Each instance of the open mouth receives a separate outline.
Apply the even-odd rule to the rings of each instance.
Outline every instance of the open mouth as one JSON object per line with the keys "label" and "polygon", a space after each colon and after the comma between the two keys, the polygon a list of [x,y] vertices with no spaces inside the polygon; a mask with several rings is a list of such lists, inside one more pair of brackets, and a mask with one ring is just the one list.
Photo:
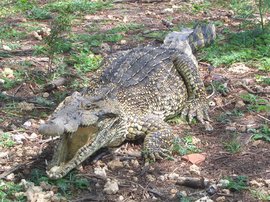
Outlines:
{"label": "open mouth", "polygon": [[98,128],[98,127],[93,125],[91,126],[83,127],[79,127],[77,131],[73,133],[67,133],[62,135],[59,143],[53,155],[53,158],[49,166],[49,169],[54,166],[61,166],[64,164],[66,164],[73,159],[80,148],[87,146],[92,144],[92,143],[95,139]]}

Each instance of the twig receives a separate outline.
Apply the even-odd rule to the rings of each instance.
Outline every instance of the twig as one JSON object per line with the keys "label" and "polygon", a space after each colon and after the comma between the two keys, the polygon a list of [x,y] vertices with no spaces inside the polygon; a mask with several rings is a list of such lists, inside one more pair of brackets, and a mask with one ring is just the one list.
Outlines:
{"label": "twig", "polygon": [[259,114],[256,114],[257,116],[269,122],[270,122],[270,120],[263,116]]}
{"label": "twig", "polygon": [[212,88],[212,93],[208,96],[205,98],[210,99],[215,93],[215,88],[213,84],[212,85],[212,81],[210,84]]}
{"label": "twig", "polygon": [[13,172],[17,170],[24,165],[22,164],[18,164],[20,165],[17,165],[10,169],[6,171],[0,175],[0,179],[3,179],[4,178]]}
{"label": "twig", "polygon": [[23,82],[15,91],[13,95],[14,97],[22,87],[24,84]]}

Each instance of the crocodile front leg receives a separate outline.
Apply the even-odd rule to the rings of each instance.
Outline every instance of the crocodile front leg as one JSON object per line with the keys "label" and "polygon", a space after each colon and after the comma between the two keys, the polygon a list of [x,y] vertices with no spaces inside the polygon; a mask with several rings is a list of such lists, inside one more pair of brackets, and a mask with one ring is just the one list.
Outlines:
{"label": "crocodile front leg", "polygon": [[195,58],[196,57],[190,57],[184,54],[182,54],[178,52],[173,56],[173,60],[175,67],[184,81],[185,84],[187,89],[188,95],[188,99],[186,104],[182,110],[181,116],[188,119],[190,123],[195,116],[202,124],[204,124],[207,130],[212,130],[212,126],[210,125],[208,121],[210,120],[208,113],[209,108],[208,106],[204,85],[199,74],[197,62]]}

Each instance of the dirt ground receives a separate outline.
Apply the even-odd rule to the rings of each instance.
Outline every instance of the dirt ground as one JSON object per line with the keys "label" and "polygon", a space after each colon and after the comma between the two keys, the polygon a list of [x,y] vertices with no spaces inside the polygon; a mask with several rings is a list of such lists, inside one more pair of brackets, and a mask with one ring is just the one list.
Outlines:
{"label": "dirt ground", "polygon": [[[210,82],[217,77],[228,86],[229,92],[223,95],[217,92],[209,99],[214,103],[210,110],[210,114],[214,131],[206,132],[200,124],[190,126],[186,124],[173,124],[175,133],[181,137],[188,135],[195,137],[199,140],[196,145],[207,159],[197,165],[201,171],[198,175],[190,170],[191,163],[185,160],[179,155],[174,156],[175,160],[162,160],[145,166],[140,154],[141,148],[141,142],[129,142],[112,151],[104,150],[85,162],[76,172],[90,181],[90,186],[85,190],[75,190],[70,200],[71,201],[186,201],[180,196],[186,194],[190,201],[195,201],[207,195],[214,201],[240,201],[244,202],[261,201],[253,195],[249,189],[236,192],[219,189],[211,195],[205,193],[208,188],[193,188],[177,185],[177,179],[172,177],[166,179],[165,175],[174,174],[183,177],[197,177],[210,180],[214,184],[228,176],[247,176],[249,181],[265,179],[270,179],[270,152],[269,143],[259,140],[255,141],[251,139],[249,128],[258,128],[265,123],[269,123],[269,113],[261,114],[244,110],[246,106],[239,97],[240,93],[249,91],[238,83],[246,80],[252,83],[256,82],[254,76],[258,70],[254,69],[245,73],[235,73],[228,71],[228,67],[215,67],[209,75],[209,64],[199,60],[200,68],[207,87],[211,87]],[[231,16],[230,11],[222,8],[210,8],[206,11],[190,12],[188,3],[184,3],[184,9],[180,9],[180,2],[172,2],[144,3],[115,3],[112,9],[100,11],[92,15],[86,15],[79,24],[71,29],[75,32],[83,31],[85,26],[93,22],[100,23],[101,28],[105,30],[121,22],[144,24],[146,30],[169,30],[163,20],[169,20],[174,24],[184,26],[191,22],[200,21],[201,19],[213,21],[220,20],[226,23],[226,27],[237,30],[235,23],[239,21]],[[8,152],[7,157],[0,158],[0,176],[14,173],[13,181],[18,182],[22,179],[28,179],[32,169],[46,170],[46,161],[51,159],[54,141],[42,138],[37,131],[38,125],[47,117],[42,115],[42,111],[52,112],[53,108],[39,107],[34,115],[23,112],[9,112],[0,110],[0,116],[5,118],[0,124],[1,130],[16,135],[23,142],[11,148],[4,148],[1,152]],[[111,50],[100,50],[104,56],[117,51],[148,44],[158,45],[162,42],[146,37],[143,41],[137,42],[135,36],[139,33],[131,32],[126,34],[125,41],[115,44],[109,44]],[[33,67],[40,70],[44,73],[47,67],[48,58],[25,53],[21,54],[15,54],[8,58],[0,57],[0,66],[26,60],[32,61]],[[37,84],[30,81],[19,85],[8,91],[7,94],[23,98],[32,97],[42,94]],[[103,191],[107,178],[118,180],[119,190],[116,194],[108,195]],[[225,143],[231,141],[234,133],[238,134],[236,140],[240,142],[241,148],[239,152],[233,153],[225,149]],[[41,42],[30,36],[25,40],[21,42],[21,51],[31,48]],[[106,178],[93,174],[96,167],[106,168]],[[227,113],[237,109],[243,111],[242,116],[233,116]],[[23,133],[19,133],[27,121],[31,123]],[[7,23],[15,23],[22,16],[17,16],[12,19]],[[107,166],[114,163],[120,161],[120,166]],[[60,86],[59,91],[70,90]],[[265,189],[270,191],[270,185],[266,185]],[[109,18],[111,23],[102,23]],[[217,33],[221,32],[223,28],[218,27]],[[90,77],[100,72],[89,73]],[[269,94],[264,96],[269,100]],[[41,22],[46,25],[48,21]],[[1,103],[1,107],[7,104]],[[209,94],[213,93],[209,89]]]}

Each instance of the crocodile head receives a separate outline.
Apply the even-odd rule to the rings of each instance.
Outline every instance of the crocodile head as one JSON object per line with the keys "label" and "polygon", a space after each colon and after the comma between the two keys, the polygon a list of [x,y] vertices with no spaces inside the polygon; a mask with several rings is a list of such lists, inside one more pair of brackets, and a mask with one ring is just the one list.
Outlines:
{"label": "crocodile head", "polygon": [[56,109],[47,122],[39,127],[39,132],[45,136],[60,136],[60,140],[55,149],[52,160],[48,168],[47,173],[50,178],[61,178],[78,165],[94,153],[101,148],[121,143],[123,138],[121,131],[119,131],[119,125],[121,122],[121,110],[117,101],[110,99],[105,99],[100,96],[93,97],[81,95],[80,93],[76,92],[64,100]]}

